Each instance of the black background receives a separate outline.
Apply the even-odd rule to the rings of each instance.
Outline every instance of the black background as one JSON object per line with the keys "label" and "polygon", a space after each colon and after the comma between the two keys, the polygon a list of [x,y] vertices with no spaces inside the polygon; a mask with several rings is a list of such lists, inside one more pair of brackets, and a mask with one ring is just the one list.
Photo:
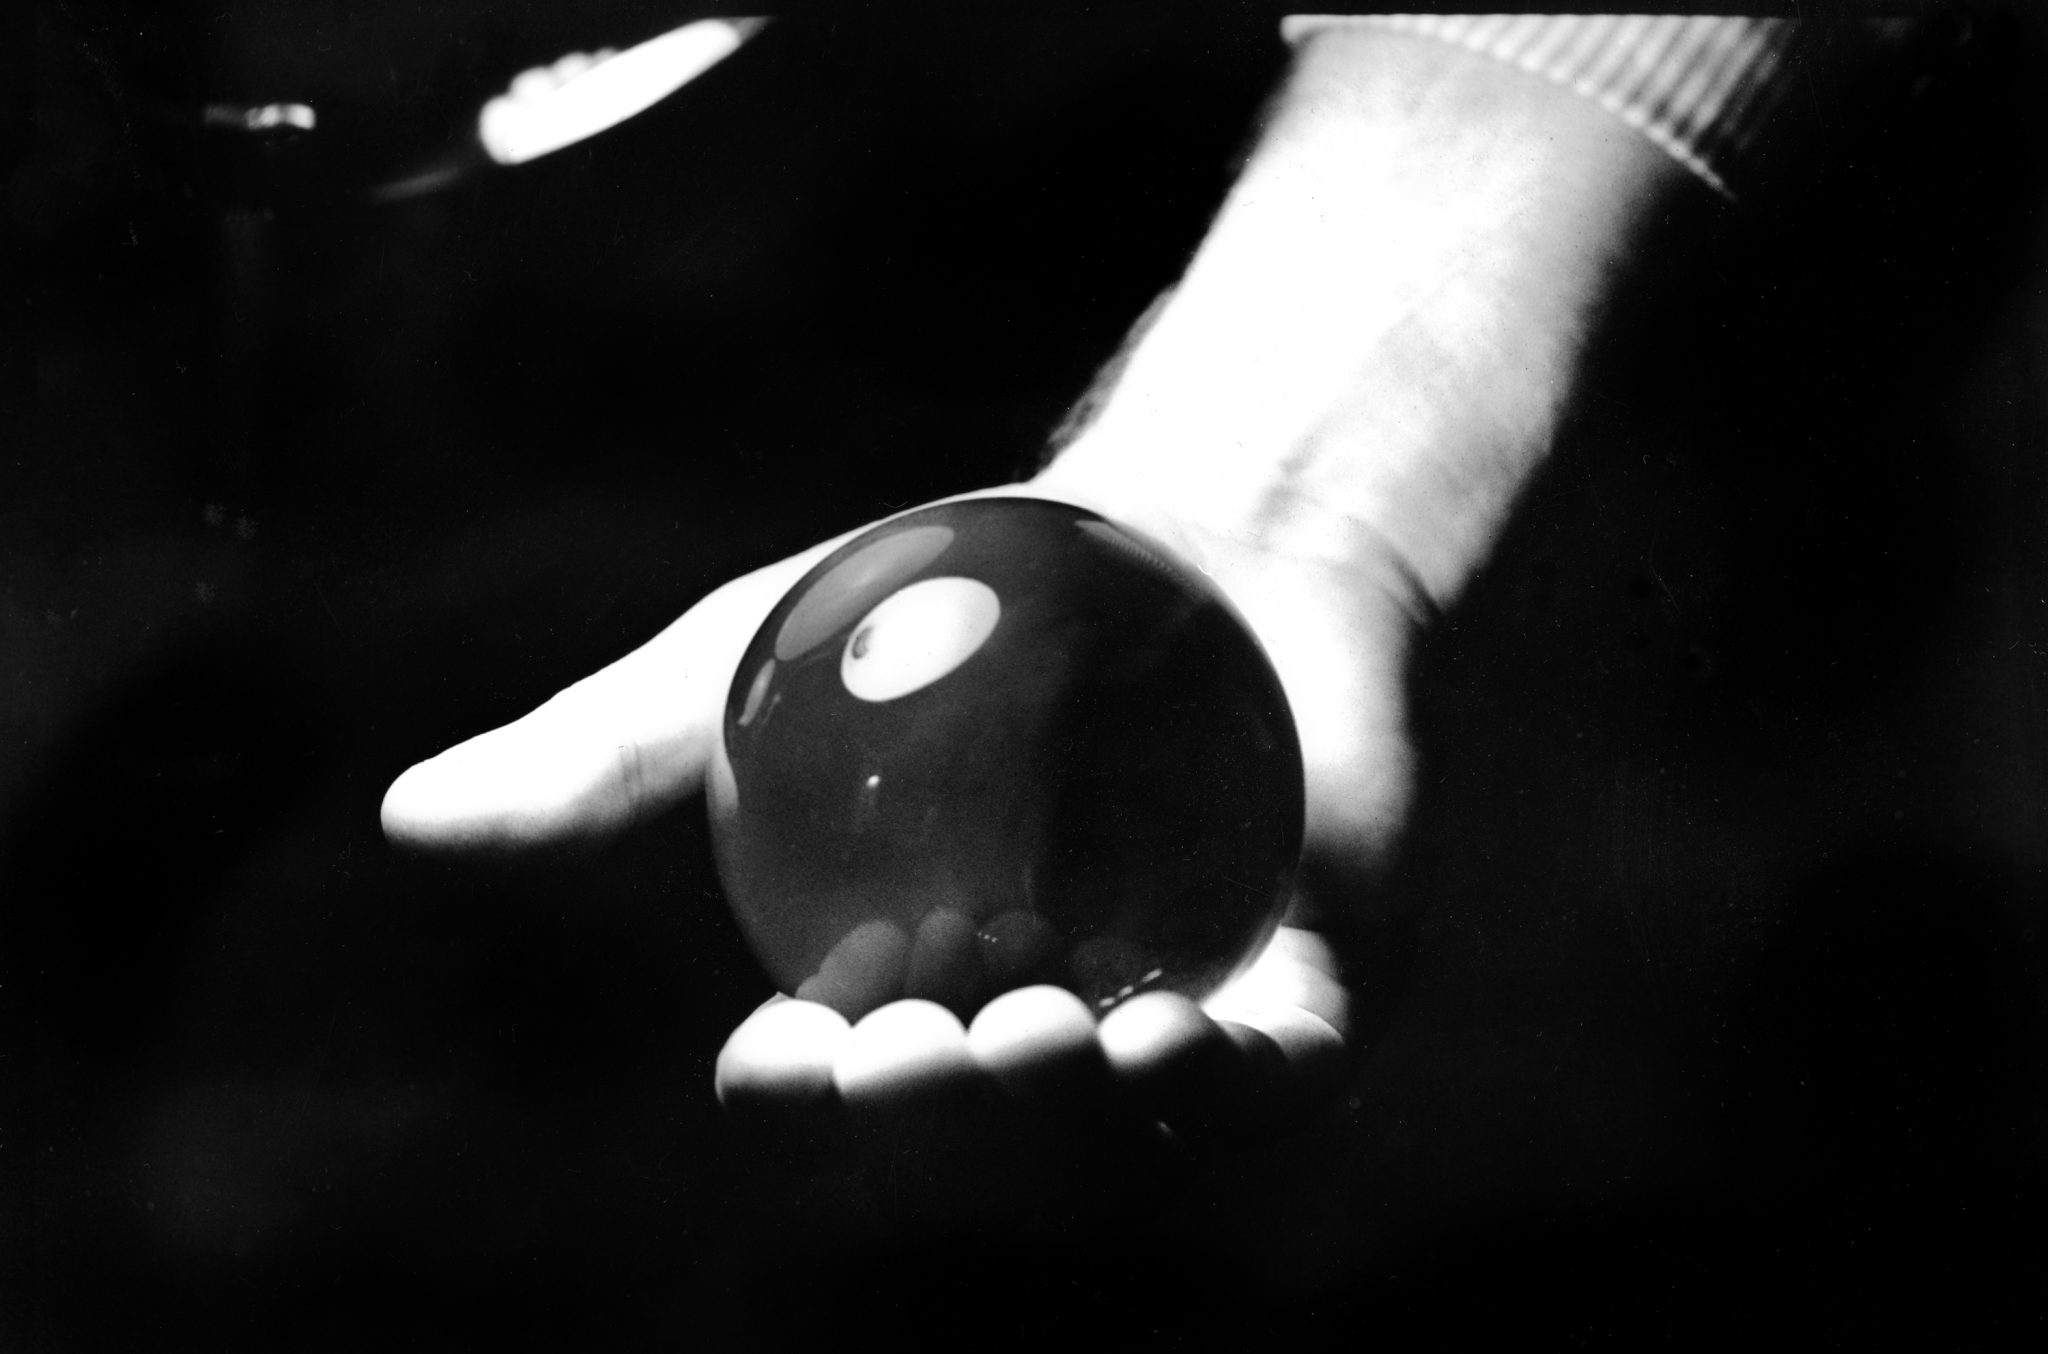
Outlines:
{"label": "black background", "polygon": [[[706,1339],[1268,1341],[1299,1327],[1342,1338],[1928,1334],[1944,1344],[2032,1344],[2042,1329],[2044,661],[2048,661],[2048,371],[2037,30],[1995,13],[1949,23],[1874,91],[1817,66],[1793,138],[1744,212],[1660,242],[1557,454],[1493,565],[1424,649],[1416,679],[1424,794],[1372,984],[1372,1044],[1346,1095],[1295,1136],[1206,1153],[1166,1187],[1045,1192],[1036,1210],[975,1202],[963,1149],[910,1132],[850,1160],[788,1162],[720,1120],[709,1074],[722,1037],[765,991],[717,895],[695,806],[592,859],[509,872],[398,859],[377,832],[381,791],[411,761],[523,710],[646,637],[718,581],[894,508],[1014,475],[1198,239],[1285,58],[1263,6],[1021,7],[969,23],[936,8],[853,7],[788,22],[654,112],[552,158],[381,205],[368,191],[441,161],[478,103],[524,65],[651,35],[690,14],[654,4],[434,4],[45,5],[5,20],[10,306],[0,400],[0,1344],[7,1348],[641,1348]],[[190,125],[204,102],[290,99],[320,109],[314,134],[259,142]]]}

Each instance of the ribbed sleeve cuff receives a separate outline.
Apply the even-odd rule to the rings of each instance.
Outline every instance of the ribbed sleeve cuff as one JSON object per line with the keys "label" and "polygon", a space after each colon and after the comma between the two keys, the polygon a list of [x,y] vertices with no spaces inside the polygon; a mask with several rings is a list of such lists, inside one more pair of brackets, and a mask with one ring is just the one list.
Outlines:
{"label": "ribbed sleeve cuff", "polygon": [[1558,15],[1296,15],[1283,20],[1282,35],[1292,44],[1331,27],[1361,25],[1445,41],[1502,61],[1576,91],[1632,125],[1723,194],[1728,194],[1758,133],[1783,95],[1799,24],[1787,19],[1726,16]]}

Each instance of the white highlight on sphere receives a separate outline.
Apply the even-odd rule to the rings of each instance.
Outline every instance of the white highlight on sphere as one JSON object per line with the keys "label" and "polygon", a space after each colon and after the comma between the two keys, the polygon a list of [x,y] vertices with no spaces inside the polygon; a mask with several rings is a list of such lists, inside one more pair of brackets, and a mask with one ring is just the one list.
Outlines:
{"label": "white highlight on sphere", "polygon": [[995,591],[983,582],[963,577],[939,577],[911,584],[878,603],[855,627],[842,652],[840,675],[847,692],[869,703],[892,700],[929,686],[961,665],[985,643],[1001,616],[1001,603]]}
{"label": "white highlight on sphere", "polygon": [[939,524],[900,529],[857,549],[810,583],[785,619],[775,639],[774,656],[778,662],[794,662],[835,635],[855,617],[873,608],[874,599],[885,596],[940,556],[955,541],[954,529]]}
{"label": "white highlight on sphere", "polygon": [[737,723],[742,727],[748,726],[759,715],[777,667],[775,659],[769,658],[760,668],[751,684]]}
{"label": "white highlight on sphere", "polygon": [[514,79],[508,92],[488,100],[479,117],[478,136],[487,154],[499,164],[518,165],[593,136],[651,107],[732,54],[765,23],[766,19],[706,19],[687,24],[615,55],[587,57],[574,53],[552,67],[529,70]]}

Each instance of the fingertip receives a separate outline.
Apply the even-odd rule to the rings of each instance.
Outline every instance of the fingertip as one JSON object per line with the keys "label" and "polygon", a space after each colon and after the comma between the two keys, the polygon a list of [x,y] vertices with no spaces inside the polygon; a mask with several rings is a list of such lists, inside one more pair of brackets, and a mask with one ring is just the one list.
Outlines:
{"label": "fingertip", "polygon": [[488,852],[517,846],[523,838],[546,837],[545,815],[519,803],[524,794],[516,756],[505,756],[500,749],[507,732],[501,729],[473,737],[407,768],[388,787],[380,807],[380,821],[387,839],[395,846],[418,852]]}
{"label": "fingertip", "polygon": [[1107,1080],[1107,1064],[1093,1015],[1083,1001],[1071,992],[1053,986],[1035,986],[1010,991],[990,1001],[975,1017],[967,1032],[968,1049],[977,1064],[1013,1093],[1028,1098],[1049,1098]]}
{"label": "fingertip", "polygon": [[1282,926],[1258,961],[1206,1001],[1205,1008],[1213,1018],[1258,1025],[1262,1013],[1295,1009],[1310,1014],[1329,1028],[1340,1043],[1348,1036],[1351,1020],[1351,991],[1338,976],[1337,958],[1328,942],[1313,932]]}
{"label": "fingertip", "polygon": [[920,1098],[940,1094],[972,1079],[975,1069],[964,1026],[950,1011],[934,1002],[913,999],[893,1002],[869,1013],[855,1025],[832,1066],[831,1082],[850,1110],[863,1111],[892,1108]]}
{"label": "fingertip", "polygon": [[1314,1012],[1297,1007],[1283,1006],[1261,1010],[1249,1010],[1221,1018],[1227,1032],[1233,1024],[1249,1031],[1276,1050],[1287,1089],[1287,1098],[1302,1109],[1311,1109],[1337,1094],[1350,1064],[1350,1043],[1338,1029]]}
{"label": "fingertip", "polygon": [[488,856],[591,849],[611,839],[631,823],[639,800],[652,801],[639,768],[646,756],[636,744],[624,743],[573,710],[564,710],[559,697],[525,717],[462,742],[401,772],[386,791],[379,813],[384,832],[393,844],[413,851]]}
{"label": "fingertip", "polygon": [[1218,1022],[1194,1002],[1177,994],[1157,992],[1127,1001],[1103,1020],[1100,1037],[1120,1085],[1168,1125],[1181,1142],[1198,1142],[1239,1135],[1268,1111],[1267,1095],[1272,1081],[1280,1078],[1278,1053],[1257,1032]]}
{"label": "fingertip", "polygon": [[1098,1038],[1111,1068],[1121,1081],[1141,1083],[1157,1078],[1164,1069],[1225,1045],[1221,1030],[1195,1002],[1175,992],[1158,991],[1139,995],[1112,1009],[1099,1024]]}
{"label": "fingertip", "polygon": [[420,843],[420,794],[421,764],[415,764],[404,771],[388,786],[380,804],[379,814],[380,826],[387,841],[398,847],[416,849]]}
{"label": "fingertip", "polygon": [[717,1099],[729,1110],[744,1112],[761,1106],[812,1103],[828,1099],[833,1093],[833,1067],[851,1037],[851,1027],[844,1018],[827,1007],[804,1001],[780,1000],[761,1006],[735,1029],[718,1056],[714,1080]]}
{"label": "fingertip", "polygon": [[473,826],[465,832],[455,790],[441,760],[449,754],[443,753],[407,768],[388,786],[380,806],[380,824],[387,841],[400,849],[422,853],[463,848],[472,845],[477,835]]}

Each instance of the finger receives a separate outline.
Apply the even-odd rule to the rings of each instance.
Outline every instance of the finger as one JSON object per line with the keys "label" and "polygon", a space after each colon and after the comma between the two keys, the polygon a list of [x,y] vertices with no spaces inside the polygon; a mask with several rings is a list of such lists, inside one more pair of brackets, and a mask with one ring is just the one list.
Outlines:
{"label": "finger", "polygon": [[[1114,1219],[1170,1182],[1183,1164],[1147,1118],[1091,1111],[1119,1108],[1106,1093],[1091,1099],[1069,1097],[1075,1083],[1059,1075],[1100,1059],[1091,1016],[1079,999],[1053,989],[1036,989],[991,1004],[995,1013],[969,1033],[942,1005],[909,999],[878,1008],[858,1023],[833,1072],[855,1162],[873,1189],[872,1206],[906,1232],[936,1227],[958,1234],[964,1225],[996,1235],[1018,1228],[1071,1227],[1076,1218]],[[1003,1093],[1004,1075],[1022,1074],[1031,1088],[1023,1097]]]}
{"label": "finger", "polygon": [[738,1113],[817,1105],[834,1096],[833,1067],[851,1038],[851,1025],[838,1013],[815,1003],[777,998],[758,1009],[735,1029],[718,1056],[715,1075],[716,1096],[726,1109]]}
{"label": "finger", "polygon": [[507,852],[597,844],[697,790],[718,734],[723,705],[738,660],[767,611],[807,568],[836,544],[831,542],[721,587],[638,650],[563,691],[521,719],[468,740],[408,769],[389,787],[382,806],[383,830],[397,844],[428,850]]}
{"label": "finger", "polygon": [[1163,1121],[1179,1136],[1199,1138],[1213,1134],[1222,1122],[1239,1114],[1245,1091],[1245,1055],[1224,1030],[1193,1001],[1179,994],[1161,991],[1142,994],[1119,1005],[1103,1018],[1097,1033],[1114,1080],[1144,1111]]}
{"label": "finger", "polygon": [[903,976],[911,948],[902,928],[891,920],[876,918],[854,927],[827,952],[818,970],[796,987],[796,997],[829,1007],[852,1021],[902,995]]}
{"label": "finger", "polygon": [[755,1012],[730,1035],[716,1062],[715,1087],[741,1161],[762,1161],[778,1172],[816,1170],[841,1160],[845,1144],[844,1113],[832,1081],[832,1066],[850,1037],[850,1026],[839,1014],[812,1003],[777,997]]}
{"label": "finger", "polygon": [[905,999],[876,1009],[858,1021],[832,1067],[833,1085],[851,1114],[870,1117],[952,1097],[976,1080],[977,1068],[968,1048],[966,1032],[957,1017],[935,1002]]}
{"label": "finger", "polygon": [[1100,1101],[1109,1085],[1109,1067],[1092,1013],[1078,996],[1057,987],[1035,986],[1010,991],[992,1000],[975,1017],[967,1032],[968,1050],[977,1065],[1018,1098],[1037,1103],[1078,1105]]}
{"label": "finger", "polygon": [[1190,1163],[1183,1149],[1144,1103],[1136,1114],[1129,1099],[1118,1095],[1092,1009],[1079,997],[1055,986],[1036,986],[1010,991],[987,1003],[968,1028],[969,1049],[982,1071],[1008,1093],[989,1101],[990,1130],[984,1164],[995,1177],[980,1187],[984,1196],[1007,1192],[1013,1217],[1051,1219],[1066,1233],[1077,1221],[1114,1220],[1185,1178]]}
{"label": "finger", "polygon": [[1199,1138],[1267,1131],[1293,1121],[1334,1097],[1348,1065],[1349,993],[1337,976],[1338,958],[1326,939],[1312,932],[1283,926],[1253,966],[1199,1007],[1175,993],[1149,993],[1122,1004],[1103,1019],[1098,1035],[1116,1080],[1184,1137]]}
{"label": "finger", "polygon": [[1282,925],[1251,966],[1210,997],[1203,1007],[1212,1017],[1256,1024],[1248,1017],[1260,1011],[1295,1009],[1312,1016],[1341,1041],[1349,1035],[1351,996],[1340,977],[1341,965],[1331,941],[1315,931]]}
{"label": "finger", "polygon": [[1314,932],[1283,926],[1253,966],[1213,996],[1204,1008],[1222,1026],[1245,1057],[1251,1089],[1275,1123],[1291,1120],[1336,1096],[1349,1065],[1352,996],[1338,976],[1338,959],[1328,940]]}

